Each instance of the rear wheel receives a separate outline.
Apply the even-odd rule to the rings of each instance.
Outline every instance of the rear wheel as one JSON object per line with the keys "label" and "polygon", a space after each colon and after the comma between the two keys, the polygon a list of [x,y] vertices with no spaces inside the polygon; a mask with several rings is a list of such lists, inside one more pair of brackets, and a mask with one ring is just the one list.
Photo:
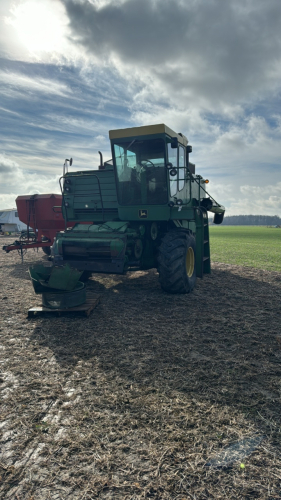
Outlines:
{"label": "rear wheel", "polygon": [[163,290],[170,293],[188,293],[192,291],[195,285],[196,279],[195,256],[195,238],[183,230],[179,229],[170,232],[165,235],[159,248],[158,264],[159,280]]}

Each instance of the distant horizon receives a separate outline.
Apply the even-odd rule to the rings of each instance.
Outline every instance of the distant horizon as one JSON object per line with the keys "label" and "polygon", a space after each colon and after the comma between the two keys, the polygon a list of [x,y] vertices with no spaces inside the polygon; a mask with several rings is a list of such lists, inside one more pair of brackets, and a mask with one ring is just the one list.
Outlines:
{"label": "distant horizon", "polygon": [[[277,215],[278,214],[273,215],[265,214],[236,214],[232,215],[225,215],[224,218],[224,222],[226,218],[227,219],[232,218],[247,217],[260,217],[277,218],[281,220],[281,216]],[[3,211],[1,212],[12,210],[17,210],[16,203],[15,206],[10,208],[0,208],[0,212]],[[212,220],[213,216],[211,215],[208,216],[209,221]],[[46,194],[48,193],[33,193],[36,194]],[[59,193],[54,193],[55,194],[61,194]],[[53,193],[49,193],[49,194],[53,194]],[[210,211],[209,214],[211,213]]]}
{"label": "distant horizon", "polygon": [[[235,215],[225,216],[222,225],[240,225],[244,226],[245,225],[257,226],[261,225],[270,226],[281,225],[281,217],[278,215],[270,216],[272,215],[263,215],[259,214],[255,215],[249,214],[242,215]],[[209,224],[213,224],[213,218],[209,217]]]}

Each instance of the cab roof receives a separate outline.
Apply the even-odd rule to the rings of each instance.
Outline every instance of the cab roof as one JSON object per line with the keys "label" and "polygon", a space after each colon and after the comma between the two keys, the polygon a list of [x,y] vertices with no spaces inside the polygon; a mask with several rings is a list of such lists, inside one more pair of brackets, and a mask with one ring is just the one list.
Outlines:
{"label": "cab roof", "polygon": [[188,145],[188,140],[183,134],[179,134],[174,131],[164,124],[155,124],[157,125],[152,125],[136,127],[122,129],[110,130],[109,135],[110,140],[122,138],[126,138],[138,136],[162,134],[164,133],[171,137],[178,137],[178,142],[184,146]]}

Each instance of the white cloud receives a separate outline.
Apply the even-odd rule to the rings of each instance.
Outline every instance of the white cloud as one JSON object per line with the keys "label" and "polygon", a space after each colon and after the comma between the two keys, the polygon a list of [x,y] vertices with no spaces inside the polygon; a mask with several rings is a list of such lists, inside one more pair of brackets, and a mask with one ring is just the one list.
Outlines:
{"label": "white cloud", "polygon": [[280,44],[279,32],[281,13],[278,0],[269,0],[265,3],[260,0],[248,0],[246,9],[243,0],[238,0],[235,5],[221,0],[217,0],[207,3],[203,0],[175,3],[161,0],[153,2],[149,0],[128,0],[124,3],[108,2],[102,6],[87,1],[65,0],[64,4],[69,17],[73,40],[95,57],[113,62],[123,76],[127,75],[129,80],[136,78],[151,92],[158,87],[173,101],[187,106],[190,99],[195,107],[222,114],[232,113],[232,107],[237,108],[237,104],[255,100],[260,98],[261,92],[266,93],[279,88]]}
{"label": "white cloud", "polygon": [[15,200],[18,195],[41,193],[59,193],[59,176],[43,175],[42,174],[28,171],[21,168],[18,163],[12,160],[5,155],[0,154],[0,179],[1,191],[0,200],[1,204],[5,204],[0,208],[9,208],[9,206],[15,206]]}
{"label": "white cloud", "polygon": [[241,215],[245,214],[260,215],[281,215],[281,182],[277,182],[277,184],[261,186],[249,185],[241,185],[239,191],[235,188],[230,186],[224,190],[224,186],[215,186],[214,192],[220,194],[220,200],[227,194],[227,210],[226,215]]}
{"label": "white cloud", "polygon": [[267,198],[261,197],[254,197],[242,199],[238,199],[230,204],[228,212],[225,215],[241,215],[245,214],[250,215],[276,215],[280,216],[281,212],[281,199],[278,197],[273,197],[271,196]]}
{"label": "white cloud", "polygon": [[16,92],[19,95],[23,90],[28,92],[30,94],[35,91],[41,93],[51,95],[55,95],[63,97],[71,94],[71,90],[64,84],[56,81],[52,79],[40,77],[31,77],[18,72],[19,73],[4,71],[0,71],[0,82],[3,86],[2,90],[2,94],[8,96],[14,96]]}
{"label": "white cloud", "polygon": [[[272,185],[258,186],[254,186],[248,185],[240,186],[240,190],[242,194],[249,196],[258,195],[279,195],[277,196],[281,201],[281,182],[277,182],[276,184]],[[272,198],[276,198],[276,196],[272,196]]]}
{"label": "white cloud", "polygon": [[[0,7],[0,41],[2,52],[8,59],[28,62],[25,67],[19,63],[0,72],[2,102],[0,111],[9,117],[11,125],[2,142],[6,157],[15,162],[14,169],[20,182],[15,186],[26,190],[39,189],[44,185],[57,190],[56,181],[64,157],[73,155],[75,168],[88,168],[99,164],[98,149],[103,149],[105,159],[111,156],[108,138],[108,129],[153,123],[164,123],[186,135],[193,147],[191,161],[196,163],[197,172],[210,179],[210,193],[227,207],[227,213],[280,213],[278,185],[281,153],[281,137],[280,90],[281,46],[280,29],[281,13],[280,0],[237,0],[235,4],[224,0],[190,0],[173,2],[163,0],[39,0],[12,0],[5,0]],[[41,33],[36,31],[45,12],[47,20]],[[44,28],[54,22],[54,38]],[[29,26],[30,32],[27,37],[25,26]]]}
{"label": "white cloud", "polygon": [[3,210],[9,209],[16,208],[16,202],[15,202],[17,195],[13,193],[9,194],[6,194],[0,193],[0,211]]}
{"label": "white cloud", "polygon": [[234,187],[232,184],[221,184],[214,182],[211,181],[209,186],[208,184],[206,187],[206,189],[211,192],[212,196],[216,197],[220,197],[225,195],[228,196],[232,193],[233,193]]}
{"label": "white cloud", "polygon": [[39,1],[29,0],[12,6],[10,14],[12,15],[5,17],[5,23],[14,28],[18,36],[21,43],[32,53],[37,53],[42,51],[47,52],[62,51],[64,47],[63,39],[66,33],[67,18],[64,11],[63,6],[60,2],[55,2],[51,0],[43,0]]}

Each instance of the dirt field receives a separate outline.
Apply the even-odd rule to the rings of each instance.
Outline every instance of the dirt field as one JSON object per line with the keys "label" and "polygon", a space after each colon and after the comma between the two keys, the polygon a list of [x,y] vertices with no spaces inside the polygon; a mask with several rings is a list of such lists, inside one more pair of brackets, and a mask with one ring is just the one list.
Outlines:
{"label": "dirt field", "polygon": [[[27,319],[27,310],[38,302],[29,279],[28,268],[33,261],[47,259],[42,252],[28,251],[23,265],[16,251],[7,255],[1,249],[0,256],[1,415],[0,498],[22,500],[157,499],[194,500],[217,499],[281,499],[281,407],[280,403],[281,375],[281,334],[280,330],[281,274],[242,267],[214,263],[212,275],[198,281],[194,293],[184,296],[166,295],[160,288],[156,271],[130,273],[123,277],[98,275],[87,283],[88,294],[99,293],[102,301],[89,318],[74,316],[52,316]],[[229,446],[237,443],[240,450],[233,460]],[[217,461],[224,449],[228,462],[219,467]],[[1,246],[12,239],[0,237]],[[242,439],[251,438],[244,450]]]}

